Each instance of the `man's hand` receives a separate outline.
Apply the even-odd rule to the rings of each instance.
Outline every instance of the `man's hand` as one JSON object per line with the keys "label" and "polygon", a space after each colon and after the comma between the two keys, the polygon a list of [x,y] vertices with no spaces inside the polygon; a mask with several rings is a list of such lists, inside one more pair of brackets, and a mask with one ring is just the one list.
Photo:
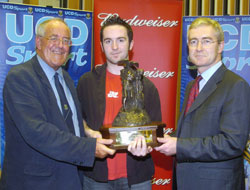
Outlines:
{"label": "man's hand", "polygon": [[85,133],[88,137],[95,138],[102,138],[102,136],[100,132],[98,131],[92,130],[83,119],[83,122]]}
{"label": "man's hand", "polygon": [[171,156],[176,154],[177,144],[177,138],[175,137],[171,137],[168,135],[164,135],[164,138],[157,138],[158,142],[163,143],[161,146],[157,147],[155,147],[155,150],[160,152],[166,155],[167,156]]}
{"label": "man's hand", "polygon": [[97,138],[96,145],[96,149],[95,156],[98,158],[104,158],[108,155],[113,155],[115,152],[115,150],[109,148],[105,145],[109,145],[114,141],[111,139],[107,139]]}
{"label": "man's hand", "polygon": [[102,134],[98,131],[93,130],[89,128],[87,132],[87,130],[85,130],[87,136],[93,138],[102,138]]}
{"label": "man's hand", "polygon": [[148,148],[145,140],[145,137],[143,136],[138,136],[134,139],[135,140],[131,142],[128,147],[128,151],[132,153],[135,156],[145,156],[153,150],[152,147],[148,146]]}

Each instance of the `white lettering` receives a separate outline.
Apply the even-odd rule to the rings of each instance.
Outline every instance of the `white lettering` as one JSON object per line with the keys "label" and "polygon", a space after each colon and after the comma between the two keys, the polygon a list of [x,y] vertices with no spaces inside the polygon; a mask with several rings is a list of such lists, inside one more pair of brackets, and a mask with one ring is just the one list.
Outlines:
{"label": "white lettering", "polygon": [[[123,20],[126,21],[129,25],[133,26],[137,26],[142,27],[140,26],[155,27],[174,27],[178,26],[179,22],[180,21],[174,20],[165,20],[160,17],[156,17],[158,18],[154,20],[150,19],[151,20],[143,19],[139,19],[139,17],[140,16],[136,15],[132,18],[126,19]],[[100,13],[99,15],[98,13],[98,18],[102,20],[101,25],[103,25],[103,24],[109,17],[113,15],[114,17],[115,15],[119,16],[119,14],[117,13],[111,14],[113,13]]]}
{"label": "white lettering", "polygon": [[153,186],[154,184],[157,185],[166,185],[170,184],[171,180],[172,179],[160,179],[162,178],[159,179],[153,178],[152,183]]}
{"label": "white lettering", "polygon": [[150,78],[162,78],[160,79],[174,77],[175,72],[168,71],[170,72],[162,71],[162,72],[158,70],[157,71],[157,67],[156,69],[155,67],[153,71],[146,71],[144,72],[144,76]]}
{"label": "white lettering", "polygon": [[107,96],[110,98],[118,98],[118,92],[110,91]]}

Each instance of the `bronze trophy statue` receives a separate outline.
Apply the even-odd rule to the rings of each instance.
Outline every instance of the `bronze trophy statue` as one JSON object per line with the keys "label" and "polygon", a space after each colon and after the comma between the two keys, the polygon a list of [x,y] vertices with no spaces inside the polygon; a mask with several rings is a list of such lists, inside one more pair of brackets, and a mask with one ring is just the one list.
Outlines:
{"label": "bronze trophy statue", "polygon": [[115,118],[111,126],[103,126],[100,130],[104,138],[110,138],[114,140],[111,148],[120,149],[126,149],[130,142],[138,135],[143,135],[145,138],[148,145],[152,146],[156,146],[157,142],[156,137],[163,137],[163,129],[165,126],[165,124],[161,123],[152,122],[149,117],[144,107],[144,97],[142,79],[144,71],[142,69],[138,69],[139,65],[138,63],[127,60],[123,60],[117,63],[125,68],[121,70],[122,88],[122,106],[119,112]]}
{"label": "bronze trophy statue", "polygon": [[124,66],[124,68],[121,72],[122,86],[123,86],[122,93],[122,105],[123,105],[118,114],[114,120],[112,126],[135,126],[149,124],[151,121],[147,113],[144,108],[144,98],[142,80],[143,72],[145,72],[141,69],[137,69],[138,67],[138,63],[127,61],[129,60],[123,60],[118,63],[118,65],[120,65]]}

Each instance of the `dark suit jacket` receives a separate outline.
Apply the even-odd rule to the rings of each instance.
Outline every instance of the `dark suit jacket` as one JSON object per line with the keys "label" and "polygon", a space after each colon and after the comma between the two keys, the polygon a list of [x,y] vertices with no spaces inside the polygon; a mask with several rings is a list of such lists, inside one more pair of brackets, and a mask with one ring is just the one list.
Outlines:
{"label": "dark suit jacket", "polygon": [[177,163],[176,167],[177,189],[194,190],[237,190],[244,189],[243,157],[242,156],[248,138],[250,123],[250,89],[248,83],[222,65],[209,80],[200,93],[185,117],[184,112],[191,87],[193,82],[188,85],[182,111],[178,122],[177,135],[178,138],[176,159]]}
{"label": "dark suit jacket", "polygon": [[67,127],[59,108],[54,94],[49,82],[35,55],[29,62],[13,67],[8,74],[5,83],[3,92],[4,100],[4,112],[6,139],[6,148],[0,188],[2,190],[82,190],[81,182],[78,173],[78,166],[92,166],[95,156],[95,139],[85,138],[83,129],[81,113],[74,85],[68,74],[64,71],[63,73],[66,83],[70,90],[74,100],[78,114],[81,138],[70,133]]}

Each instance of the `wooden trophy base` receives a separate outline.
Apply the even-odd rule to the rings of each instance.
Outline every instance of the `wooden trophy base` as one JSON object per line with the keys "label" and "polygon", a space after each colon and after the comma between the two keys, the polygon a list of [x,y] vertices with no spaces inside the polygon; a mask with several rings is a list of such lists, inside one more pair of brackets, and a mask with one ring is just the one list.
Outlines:
{"label": "wooden trophy base", "polygon": [[103,138],[108,139],[113,139],[113,143],[111,144],[110,148],[116,149],[118,150],[127,149],[128,145],[133,141],[135,137],[139,135],[143,135],[145,137],[147,145],[153,147],[158,146],[157,137],[163,137],[163,129],[165,128],[166,124],[159,122],[153,122],[150,124],[146,125],[129,127],[125,126],[119,127],[114,127],[111,125],[105,125],[101,127],[100,131],[102,135]]}

